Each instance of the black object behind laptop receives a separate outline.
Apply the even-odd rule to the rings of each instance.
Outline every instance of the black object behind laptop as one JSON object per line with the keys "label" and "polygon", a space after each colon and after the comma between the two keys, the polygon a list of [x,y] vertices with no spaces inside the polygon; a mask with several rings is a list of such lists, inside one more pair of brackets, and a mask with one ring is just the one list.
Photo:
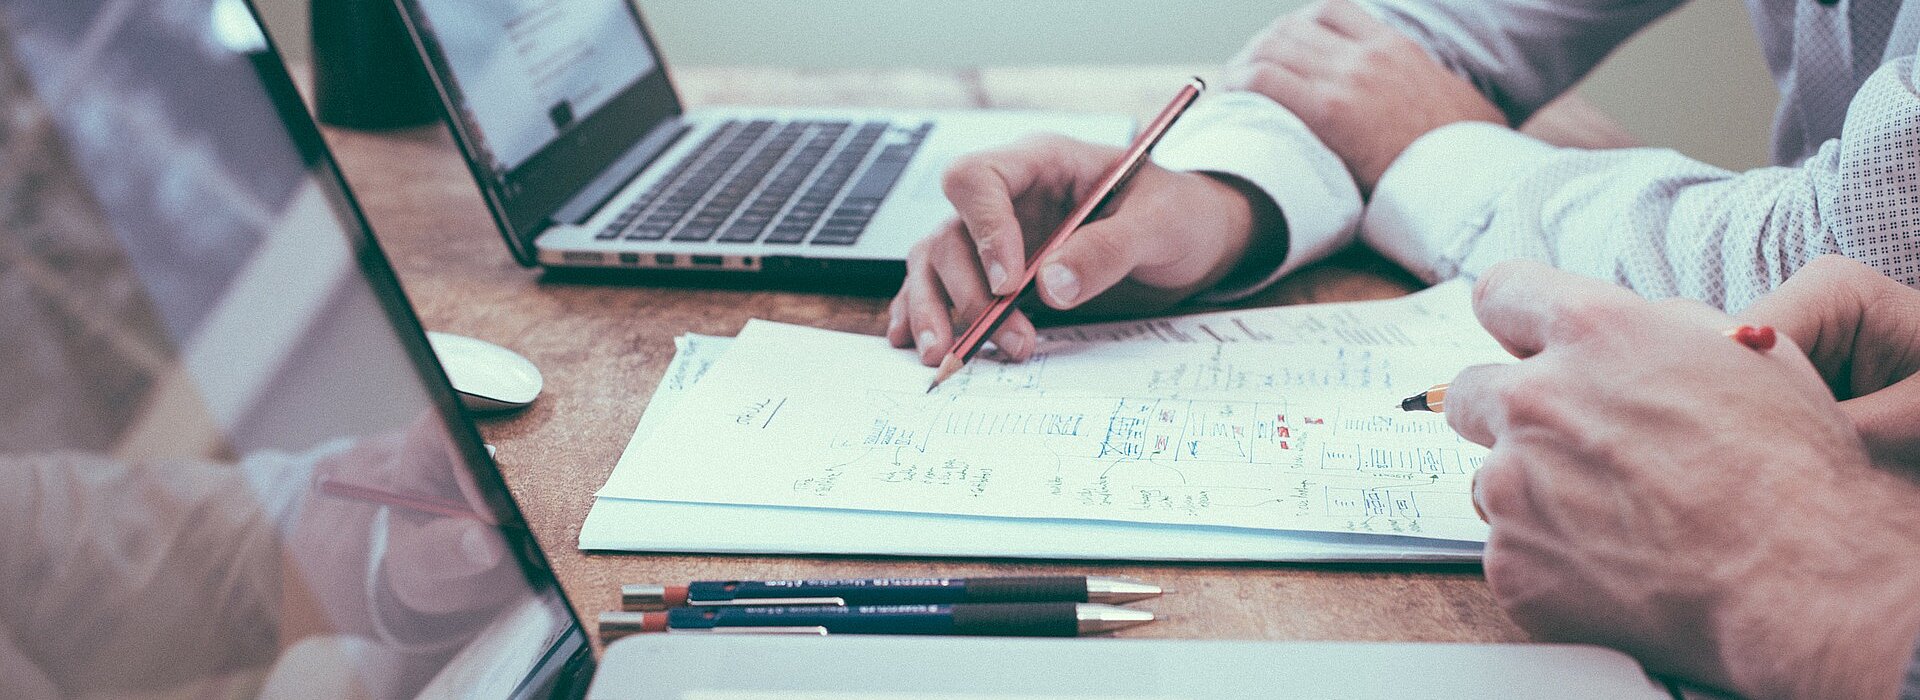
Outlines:
{"label": "black object behind laptop", "polygon": [[955,157],[1051,131],[1119,146],[1131,135],[1130,119],[1117,115],[978,110],[941,112],[751,108],[685,109],[639,13],[627,0],[557,0],[539,3],[478,3],[465,0],[398,0],[443,102],[454,134],[517,261],[529,266],[762,273],[827,279],[900,277],[909,247],[953,215],[940,189],[940,177]]}

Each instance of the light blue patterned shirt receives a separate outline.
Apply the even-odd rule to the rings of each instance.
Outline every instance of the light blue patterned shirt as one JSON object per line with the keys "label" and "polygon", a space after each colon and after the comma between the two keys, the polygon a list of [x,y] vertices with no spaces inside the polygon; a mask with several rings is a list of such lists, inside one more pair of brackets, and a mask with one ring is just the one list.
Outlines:
{"label": "light blue patterned shirt", "polygon": [[[1289,226],[1289,253],[1269,281],[1359,238],[1429,281],[1476,274],[1502,259],[1532,258],[1627,286],[1649,297],[1685,296],[1737,311],[1822,253],[1843,253],[1911,286],[1920,287],[1920,77],[1912,56],[1920,39],[1920,5],[1888,1],[1749,0],[1757,31],[1783,99],[1775,121],[1775,166],[1734,173],[1665,149],[1558,149],[1507,128],[1481,123],[1446,126],[1418,140],[1389,168],[1364,208],[1337,160],[1286,110],[1258,95],[1223,92],[1198,104],[1155,154],[1169,168],[1230,173],[1254,183],[1280,206]],[[1573,86],[1624,39],[1681,4],[1680,0],[1359,0],[1485,92],[1516,124]],[[1252,293],[1261,285],[1224,293]]]}
{"label": "light blue patterned shirt", "polygon": [[[1580,150],[1553,147],[1510,129],[1482,123],[1450,125],[1420,138],[1390,167],[1364,207],[1341,162],[1289,112],[1263,97],[1246,93],[1217,94],[1195,106],[1155,153],[1156,160],[1170,168],[1232,174],[1256,185],[1279,206],[1290,230],[1288,256],[1264,283],[1216,292],[1216,299],[1246,295],[1351,241],[1356,236],[1429,281],[1476,273],[1502,260],[1528,257],[1624,285],[1650,297],[1683,296],[1737,311],[1821,254],[1840,252],[1910,286],[1920,287],[1920,74],[1913,55],[1920,40],[1920,4],[1886,0],[1748,0],[1756,29],[1782,98],[1775,120],[1774,166],[1736,174],[1664,149]],[[1681,4],[1683,0],[1357,0],[1479,88],[1517,124],[1573,86],[1625,39]],[[1901,698],[1920,700],[1919,651],[1903,682]]]}

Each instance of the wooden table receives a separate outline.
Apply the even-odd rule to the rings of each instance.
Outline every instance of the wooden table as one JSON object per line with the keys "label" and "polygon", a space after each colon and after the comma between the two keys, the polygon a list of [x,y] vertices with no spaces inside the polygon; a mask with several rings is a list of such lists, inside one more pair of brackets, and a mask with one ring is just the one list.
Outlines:
{"label": "wooden table", "polygon": [[[1513,642],[1525,637],[1495,605],[1476,567],[1197,564],[586,554],[577,549],[577,535],[597,489],[610,473],[684,332],[732,336],[752,317],[872,334],[885,329],[885,298],[773,291],[564,284],[515,265],[484,209],[476,188],[443,127],[384,133],[329,130],[328,137],[427,327],[489,339],[520,351],[544,369],[547,393],[530,410],[481,425],[521,506],[583,620],[617,607],[620,584],[696,579],[1062,573],[1126,573],[1172,588],[1173,594],[1140,604],[1171,619],[1123,633],[1141,637]],[[677,71],[676,78],[690,104],[885,106],[924,108],[1019,107],[1130,111],[1144,122],[1194,69],[1177,67],[1046,67],[943,71],[911,70],[808,72],[763,68],[707,68]],[[1379,298],[1401,295],[1419,286],[1410,276],[1372,253],[1356,248],[1293,276],[1249,305]],[[1631,145],[1632,139],[1582,103],[1556,105],[1528,129],[1558,144],[1586,146]]]}

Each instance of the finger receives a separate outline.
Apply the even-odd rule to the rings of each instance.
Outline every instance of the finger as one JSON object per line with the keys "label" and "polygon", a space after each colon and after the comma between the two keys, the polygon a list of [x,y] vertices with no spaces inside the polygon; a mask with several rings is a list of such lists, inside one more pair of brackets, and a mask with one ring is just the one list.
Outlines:
{"label": "finger", "polygon": [[1365,40],[1380,37],[1394,30],[1364,9],[1348,0],[1329,0],[1321,6],[1315,17],[1317,23],[1343,36],[1357,40]]}
{"label": "finger", "polygon": [[1258,37],[1249,43],[1230,61],[1229,65],[1251,64],[1264,61],[1279,62],[1286,57],[1315,50],[1334,50],[1343,45],[1352,47],[1354,42],[1341,36],[1310,18],[1299,18],[1289,15],[1276,22]]}
{"label": "finger", "polygon": [[1016,210],[1016,198],[1037,190],[1054,189],[1048,181],[1062,175],[1048,170],[1061,170],[1059,151],[1066,147],[1057,141],[1041,141],[1021,148],[978,155],[962,159],[947,172],[943,180],[944,193],[955,208],[963,235],[974,244],[990,289],[998,295],[1014,292],[1025,264],[1026,235]]}
{"label": "finger", "polygon": [[898,348],[906,348],[914,344],[908,321],[907,308],[909,298],[907,287],[903,283],[903,288],[895,295],[889,305],[889,312],[886,336],[892,346]]}
{"label": "finger", "polygon": [[477,521],[457,518],[440,518],[417,525],[396,522],[388,551],[386,568],[388,583],[397,599],[412,610],[430,614],[448,614],[464,610],[483,609],[491,605],[487,589],[498,586],[500,577],[493,575],[510,559],[505,544],[491,527]]}
{"label": "finger", "polygon": [[1855,426],[1876,463],[1913,469],[1920,468],[1920,421],[1914,420],[1914,407],[1920,406],[1920,375],[1913,375],[1888,387],[1861,397],[1842,402],[1839,406]]}
{"label": "finger", "polygon": [[1038,287],[1042,301],[1056,309],[1071,309],[1109,289],[1133,271],[1148,242],[1140,240],[1124,222],[1109,218],[1082,226],[1051,256],[1039,262]]}
{"label": "finger", "polygon": [[1007,357],[1008,361],[1021,362],[1031,359],[1037,347],[1037,331],[1029,318],[1021,311],[1015,308],[995,333],[992,341]]}
{"label": "finger", "polygon": [[1282,105],[1293,109],[1302,104],[1311,91],[1311,85],[1304,76],[1277,61],[1266,60],[1232,66],[1227,70],[1223,82],[1229,90],[1253,92],[1263,95]]}
{"label": "finger", "polygon": [[1444,414],[1449,425],[1464,438],[1479,445],[1492,447],[1506,424],[1504,407],[1500,400],[1502,386],[1509,381],[1518,366],[1512,365],[1477,365],[1465,368],[1457,374],[1447,388]]}
{"label": "finger", "polygon": [[1477,515],[1490,526],[1503,517],[1515,514],[1517,504],[1523,502],[1526,495],[1521,483],[1526,475],[1520,465],[1509,459],[1510,453],[1503,451],[1497,451],[1488,457],[1481,468],[1474,473],[1471,484],[1471,498]]}
{"label": "finger", "polygon": [[1551,343],[1580,341],[1593,334],[1617,331],[1626,321],[1628,304],[1639,299],[1630,292],[1596,279],[1560,271],[1535,261],[1510,261],[1495,265],[1485,272],[1474,288],[1473,304],[1476,317],[1491,335],[1512,354],[1523,359],[1539,353]]}
{"label": "finger", "polygon": [[1360,46],[1351,39],[1341,35],[1319,23],[1302,23],[1291,28],[1291,33],[1282,40],[1271,45],[1262,57],[1276,61],[1298,75],[1306,76],[1325,72],[1328,66],[1339,64],[1335,57],[1347,56],[1358,53]]}
{"label": "finger", "polygon": [[936,366],[945,353],[953,332],[950,302],[927,262],[923,258],[916,263],[920,269],[909,277],[906,283],[910,296],[907,312],[911,334],[922,363],[928,366]]}
{"label": "finger", "polygon": [[957,237],[949,238],[943,237],[930,246],[928,264],[934,272],[951,305],[953,318],[960,323],[969,323],[983,312],[992,299],[982,272],[982,268],[973,248]]}
{"label": "finger", "polygon": [[1901,348],[1910,343],[1910,339],[1880,338],[1870,331],[1876,324],[1866,321],[1872,314],[1891,315],[1896,311],[1886,307],[1887,296],[1877,293],[1885,284],[1905,289],[1864,264],[1834,254],[1810,262],[1774,291],[1760,298],[1738,315],[1744,321],[1771,326],[1800,345],[1828,383],[1842,396],[1853,394],[1848,375],[1860,348],[1897,342]]}

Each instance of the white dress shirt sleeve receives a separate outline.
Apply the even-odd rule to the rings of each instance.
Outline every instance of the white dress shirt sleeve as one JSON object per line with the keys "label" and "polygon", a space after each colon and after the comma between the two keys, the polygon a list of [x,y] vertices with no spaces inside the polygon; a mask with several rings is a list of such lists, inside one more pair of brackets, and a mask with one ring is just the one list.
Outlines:
{"label": "white dress shirt sleeve", "polygon": [[1664,149],[1577,150],[1555,148],[1500,126],[1456,123],[1418,139],[1384,174],[1361,225],[1362,239],[1428,281],[1479,273],[1502,259],[1531,258],[1626,286],[1649,297],[1685,296],[1737,311],[1818,255],[1837,252],[1870,265],[1909,286],[1920,286],[1920,176],[1913,164],[1920,133],[1920,95],[1914,91],[1915,62],[1910,57],[1887,63],[1868,79],[1851,104],[1842,137],[1828,142],[1800,167],[1772,167],[1737,173],[1709,166]]}
{"label": "white dress shirt sleeve", "polygon": [[1264,96],[1246,92],[1213,93],[1194,104],[1154,150],[1154,162],[1171,170],[1222,174],[1241,179],[1270,197],[1285,221],[1285,231],[1259,232],[1263,235],[1286,235],[1286,254],[1279,266],[1250,284],[1242,281],[1201,295],[1206,301],[1229,301],[1254,294],[1298,267],[1322,258],[1351,242],[1361,211],[1360,195],[1346,167],[1294,114]]}

